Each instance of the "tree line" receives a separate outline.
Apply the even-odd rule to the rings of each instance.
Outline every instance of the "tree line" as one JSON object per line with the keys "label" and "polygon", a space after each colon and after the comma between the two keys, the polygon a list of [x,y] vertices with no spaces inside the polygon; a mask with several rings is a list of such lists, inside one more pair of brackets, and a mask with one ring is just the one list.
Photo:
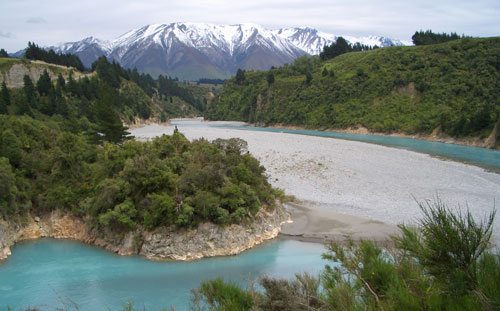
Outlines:
{"label": "tree line", "polygon": [[435,33],[430,30],[425,31],[421,30],[416,32],[412,37],[413,44],[417,46],[420,45],[428,45],[442,43],[463,38],[465,38],[465,35],[459,36],[457,33],[453,32],[449,34],[447,33]]}
{"label": "tree line", "polygon": [[346,53],[353,52],[367,51],[379,48],[377,45],[373,46],[364,45],[358,42],[351,44],[346,40],[342,37],[338,37],[335,42],[330,45],[325,45],[322,52],[320,52],[320,58],[324,61]]}
{"label": "tree line", "polygon": [[31,42],[28,42],[28,46],[25,50],[24,57],[28,59],[35,60],[40,60],[49,63],[71,67],[73,67],[80,71],[84,71],[86,69],[80,59],[75,55],[68,53],[64,54],[60,53],[56,53],[53,49],[48,50],[48,51]]}

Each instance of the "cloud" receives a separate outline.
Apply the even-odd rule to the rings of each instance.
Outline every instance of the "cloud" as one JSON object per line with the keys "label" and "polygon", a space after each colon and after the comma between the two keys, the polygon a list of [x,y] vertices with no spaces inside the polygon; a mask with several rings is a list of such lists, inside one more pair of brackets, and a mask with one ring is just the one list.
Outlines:
{"label": "cloud", "polygon": [[6,38],[10,39],[16,37],[10,32],[6,32],[0,31],[0,38]]}
{"label": "cloud", "polygon": [[28,19],[27,18],[26,22],[32,24],[39,24],[46,23],[46,20],[44,18],[40,17],[32,17]]}
{"label": "cloud", "polygon": [[39,45],[53,45],[63,42],[80,40],[91,35],[101,39],[113,39],[130,30],[154,23],[187,22],[208,22],[219,24],[255,23],[270,28],[309,26],[325,32],[341,35],[361,36],[368,35],[380,35],[396,39],[408,40],[415,31],[422,29],[431,29],[436,32],[454,32],[475,36],[498,36],[500,32],[500,2],[496,0],[415,0],[411,1],[391,0],[380,0],[375,2],[371,0],[239,0],[214,0],[210,1],[200,0],[167,1],[163,0],[94,0],[78,1],[56,0],[45,1],[35,0],[20,0],[2,2],[2,12],[10,12],[0,17],[0,46],[15,51],[25,47],[26,42],[35,40]]}

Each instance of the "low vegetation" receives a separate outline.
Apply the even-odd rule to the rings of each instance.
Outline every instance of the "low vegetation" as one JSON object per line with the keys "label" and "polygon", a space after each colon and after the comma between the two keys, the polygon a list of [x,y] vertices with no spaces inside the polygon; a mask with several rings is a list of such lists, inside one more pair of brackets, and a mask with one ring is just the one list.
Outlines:
{"label": "low vegetation", "polygon": [[342,246],[337,244],[331,244],[323,257],[331,261],[319,278],[305,274],[296,276],[295,280],[282,280],[265,277],[260,280],[263,291],[255,291],[252,287],[247,290],[236,284],[225,282],[219,279],[202,282],[200,288],[195,291],[191,310],[203,310],[205,305],[210,310],[226,311],[233,310],[300,311],[319,310],[500,310],[500,255],[486,251],[491,234],[494,212],[483,222],[476,222],[468,212],[463,214],[454,212],[446,207],[442,202],[438,201],[431,205],[420,204],[424,215],[418,228],[400,226],[402,235],[395,239],[395,249],[383,249],[372,242],[365,241],[355,245]]}
{"label": "low vegetation", "polygon": [[[246,72],[226,81],[223,90],[209,105],[205,113],[206,119],[219,120],[237,120],[269,126],[278,124],[318,129],[342,129],[363,126],[373,131],[386,133],[399,132],[410,134],[429,134],[437,129],[442,133],[455,137],[488,137],[500,119],[500,89],[497,84],[500,67],[500,38],[471,39],[465,38],[439,44],[409,47],[389,47],[367,51],[346,53],[324,61],[317,57],[301,57],[291,64],[265,72]],[[497,130],[497,142],[500,135]]]}

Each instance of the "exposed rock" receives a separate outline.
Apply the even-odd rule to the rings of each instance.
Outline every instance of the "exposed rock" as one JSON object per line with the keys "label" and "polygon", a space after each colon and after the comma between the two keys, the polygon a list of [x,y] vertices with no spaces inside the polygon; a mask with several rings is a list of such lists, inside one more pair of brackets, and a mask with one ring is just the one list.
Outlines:
{"label": "exposed rock", "polygon": [[178,231],[175,227],[161,228],[153,232],[149,232],[145,233],[142,247],[141,248],[139,254],[152,259],[161,258],[179,260],[189,260],[198,259],[204,257],[234,255],[253,247],[269,239],[275,238],[281,230],[281,225],[288,220],[289,215],[280,208],[278,208],[273,211],[269,212],[262,211],[257,214],[253,222],[241,225],[236,225],[220,226],[210,223],[206,223],[200,224],[197,228]]}
{"label": "exposed rock", "polygon": [[86,220],[56,211],[42,217],[33,217],[29,215],[21,222],[6,222],[0,219],[0,259],[5,259],[11,254],[10,247],[19,241],[45,237],[70,239],[99,246],[121,255],[139,254],[150,259],[165,260],[192,260],[204,257],[234,255],[277,236],[281,229],[281,225],[289,219],[289,214],[280,207],[270,211],[261,210],[252,221],[244,224],[221,226],[210,223],[202,223],[197,228],[185,229],[179,229],[174,226],[158,228],[151,232],[145,230],[141,228],[125,234],[105,233],[89,230]]}

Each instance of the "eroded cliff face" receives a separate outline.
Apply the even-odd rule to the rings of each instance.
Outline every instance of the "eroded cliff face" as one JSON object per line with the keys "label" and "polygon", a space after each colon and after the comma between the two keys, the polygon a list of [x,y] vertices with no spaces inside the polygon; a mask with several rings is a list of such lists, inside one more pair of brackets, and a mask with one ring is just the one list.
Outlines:
{"label": "eroded cliff face", "polygon": [[281,230],[281,225],[289,220],[289,214],[282,208],[277,208],[272,211],[261,210],[251,222],[236,225],[220,226],[210,223],[202,223],[197,228],[180,229],[173,226],[158,228],[153,231],[147,231],[142,228],[123,234],[114,234],[99,232],[89,229],[86,220],[56,211],[42,217],[33,217],[29,215],[22,219],[15,222],[0,221],[0,259],[6,259],[11,253],[10,247],[20,241],[45,237],[71,239],[85,243],[99,246],[122,255],[128,255],[137,254],[155,260],[192,260],[206,257],[217,256],[234,255],[253,247],[269,239],[275,238]]}

